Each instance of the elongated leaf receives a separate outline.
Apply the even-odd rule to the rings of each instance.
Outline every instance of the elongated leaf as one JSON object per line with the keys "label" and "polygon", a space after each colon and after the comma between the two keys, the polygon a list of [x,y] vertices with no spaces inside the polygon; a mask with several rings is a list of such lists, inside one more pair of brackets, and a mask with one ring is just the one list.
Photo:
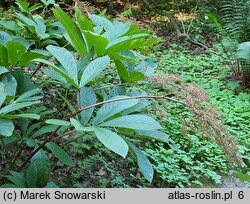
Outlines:
{"label": "elongated leaf", "polygon": [[110,61],[110,58],[107,56],[102,57],[98,58],[93,61],[88,65],[87,66],[83,73],[80,84],[80,88],[84,86],[89,82],[99,75],[108,65]]}
{"label": "elongated leaf", "polygon": [[130,142],[128,142],[130,149],[130,150],[135,157],[137,158],[137,162],[140,170],[145,178],[151,183],[153,179],[154,173],[152,165],[148,159],[134,144]]}
{"label": "elongated leaf", "polygon": [[[137,112],[142,109],[146,107],[152,103],[147,99],[143,98],[141,99],[139,99],[139,103],[134,106],[123,111],[122,112],[121,114],[123,115],[127,115],[131,113]],[[137,91],[133,91],[128,95],[133,96],[146,96],[148,95],[144,92]]]}
{"label": "elongated leaf", "polygon": [[140,81],[144,81],[146,79],[144,75],[145,74],[143,74],[140,72],[132,72],[129,76],[129,81],[130,83]]}
{"label": "elongated leaf", "polygon": [[8,137],[12,135],[14,130],[14,125],[12,121],[10,120],[4,119],[0,119],[0,135],[6,136]]}
{"label": "elongated leaf", "polygon": [[0,108],[1,106],[5,100],[6,98],[6,93],[4,85],[1,81],[0,84]]}
{"label": "elongated leaf", "polygon": [[114,152],[125,158],[127,156],[128,150],[128,146],[126,142],[120,136],[113,132],[107,129],[96,127],[94,127],[94,131],[98,139],[99,139],[101,143]]}
{"label": "elongated leaf", "polygon": [[66,79],[68,83],[72,84],[74,87],[78,88],[78,86],[73,79],[70,78],[67,74],[68,73],[66,73],[62,70],[56,66],[52,63],[49,62],[49,61],[42,59],[35,59],[31,61],[34,62],[40,62],[52,67],[52,68],[60,74],[62,74],[60,75]]}
{"label": "elongated leaf", "polygon": [[31,161],[25,173],[26,180],[28,187],[33,188],[38,187],[42,187],[46,186],[47,183],[49,178],[51,166],[49,159],[45,152],[42,150],[41,150],[38,152],[33,156]]}
{"label": "elongated leaf", "polygon": [[28,2],[21,0],[17,0],[16,2],[19,8],[22,12],[28,12],[29,2]]}
{"label": "elongated leaf", "polygon": [[138,39],[147,37],[150,35],[148,34],[137,34],[129,36],[124,36],[111,41],[109,43],[106,49],[109,51],[114,52],[120,52],[131,49],[134,44],[134,41]]}
{"label": "elongated leaf", "polygon": [[108,44],[108,40],[104,37],[95,33],[89,31],[85,31],[84,34],[87,43],[90,50],[93,46],[94,47],[98,55],[98,56],[102,56],[105,52],[105,50]]}
{"label": "elongated leaf", "polygon": [[4,47],[6,43],[8,41],[11,36],[7,33],[3,31],[0,31],[0,45],[1,43]]}
{"label": "elongated leaf", "polygon": [[[49,126],[45,126],[36,131],[32,136],[32,138],[35,138],[41,135],[52,132],[59,126],[53,125],[47,125]],[[30,134],[31,132],[31,130],[28,130],[30,131],[26,134]]]}
{"label": "elongated leaf", "polygon": [[240,172],[236,171],[234,171],[233,174],[233,176],[238,178],[244,181],[250,181],[250,175],[244,174]]}
{"label": "elongated leaf", "polygon": [[45,59],[45,58],[49,56],[45,55],[46,53],[43,54],[42,52],[40,53],[39,54],[39,50],[32,50],[34,51],[29,51],[24,53],[21,58],[18,64],[19,66],[24,67],[32,63],[31,61],[37,58]]}
{"label": "elongated leaf", "polygon": [[22,118],[38,119],[40,119],[40,116],[36,114],[26,113],[22,113],[24,114],[18,114],[14,115],[6,114],[0,115],[0,118],[7,119]]}
{"label": "elongated leaf", "polygon": [[17,94],[20,95],[26,92],[34,89],[39,88],[39,85],[33,83],[31,80],[29,75],[25,73],[20,69],[15,69],[15,70],[11,72],[12,76],[16,79],[18,85],[17,88]]}
{"label": "elongated leaf", "polygon": [[104,17],[93,14],[91,14],[90,17],[91,21],[97,26],[105,27],[104,28],[105,30],[109,30],[113,28],[113,26],[112,22],[111,22],[107,19]]}
{"label": "elongated leaf", "polygon": [[15,96],[17,87],[17,82],[15,78],[10,74],[5,74],[2,80],[3,85],[4,84],[7,97],[8,96]]}
{"label": "elongated leaf", "polygon": [[237,56],[238,54],[238,59],[243,60],[248,64],[250,64],[250,42],[243,42],[245,43],[241,43],[239,46]]}
{"label": "elongated leaf", "polygon": [[67,152],[66,152],[60,147],[54,143],[50,142],[46,144],[46,147],[51,150],[51,151],[59,161],[68,166],[73,167],[73,161]]}
{"label": "elongated leaf", "polygon": [[44,19],[40,16],[37,15],[34,19],[35,25],[35,30],[38,36],[42,39],[48,38],[49,36],[46,32],[46,27]]}
{"label": "elongated leaf", "polygon": [[[85,86],[80,89],[80,107],[83,108],[87,106],[92,105],[96,103],[96,97],[95,93],[91,87],[87,87]],[[91,108],[81,112],[80,114],[81,116],[81,120],[83,123],[84,124],[88,123],[93,113],[94,109],[95,108]]]}
{"label": "elongated leaf", "polygon": [[157,121],[150,117],[145,115],[128,115],[124,116],[117,118],[111,120],[99,125],[100,126],[116,127],[120,127],[138,130],[146,130],[153,131],[159,129],[163,129]]}
{"label": "elongated leaf", "polygon": [[57,72],[53,70],[44,70],[44,73],[51,78],[55,80],[59,83],[63,85],[66,85],[68,83],[66,79],[60,74]]}
{"label": "elongated leaf", "polygon": [[91,59],[92,58],[93,58],[95,54],[94,52],[94,48],[92,48],[84,58],[80,61],[79,61],[77,65],[78,65],[78,71],[80,71],[82,73],[85,69],[87,65]]}
{"label": "elongated leaf", "polygon": [[125,83],[129,81],[129,73],[125,66],[124,65],[120,60],[114,60],[118,74],[122,82]]}
{"label": "elongated leaf", "polygon": [[97,113],[96,118],[95,116],[94,124],[98,124],[102,122],[112,116],[116,114],[121,112],[122,111],[135,105],[138,103],[138,99],[129,99],[131,97],[125,96],[117,96],[113,98],[110,100],[125,98],[129,98],[127,99],[129,100],[118,101],[110,103],[105,104],[101,107]]}
{"label": "elongated leaf", "polygon": [[61,126],[69,126],[72,124],[70,122],[62,120],[54,119],[51,119],[44,121],[48,124],[56,125]]}
{"label": "elongated leaf", "polygon": [[43,93],[41,91],[41,89],[35,89],[28,91],[23,94],[16,99],[15,102],[21,102],[25,101],[30,97],[39,93]]}
{"label": "elongated leaf", "polygon": [[73,118],[71,118],[70,121],[71,123],[77,131],[90,132],[94,130],[90,127],[83,127],[79,121]]}
{"label": "elongated leaf", "polygon": [[0,110],[0,114],[4,114],[15,111],[16,110],[17,110],[27,107],[37,104],[42,103],[39,101],[35,101],[33,102],[29,102],[17,103],[13,103],[9,105],[6,106]]}
{"label": "elongated leaf", "polygon": [[170,137],[170,136],[165,133],[158,131],[150,131],[140,130],[136,130],[136,132],[140,134],[143,138],[149,138],[154,139],[158,141],[160,141],[166,143],[173,143],[173,141]]}
{"label": "elongated leaf", "polygon": [[53,12],[55,16],[60,22],[63,26],[67,32],[73,44],[73,45],[81,57],[84,57],[87,53],[87,49],[81,32],[74,22],[60,7],[56,6]]}
{"label": "elongated leaf", "polygon": [[59,47],[51,45],[50,45],[46,47],[46,48],[50,53],[54,55],[56,59],[60,62],[67,72],[67,74],[78,86],[78,70],[76,62],[74,58],[73,54],[64,48]]}
{"label": "elongated leaf", "polygon": [[118,38],[119,37],[120,37],[128,32],[130,28],[131,24],[130,22],[125,23],[116,21],[115,23],[114,21],[112,28],[106,31],[103,36],[109,40],[113,40]]}
{"label": "elongated leaf", "polygon": [[89,31],[94,32],[94,29],[91,21],[89,20],[88,19],[85,15],[82,15],[81,11],[76,5],[75,10],[75,12],[76,18],[78,22],[79,26],[83,32],[85,30]]}

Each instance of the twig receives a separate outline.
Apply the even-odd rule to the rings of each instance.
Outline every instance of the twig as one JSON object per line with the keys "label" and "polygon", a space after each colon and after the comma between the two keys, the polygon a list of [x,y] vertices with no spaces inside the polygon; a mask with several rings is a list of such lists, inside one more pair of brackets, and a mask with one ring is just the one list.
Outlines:
{"label": "twig", "polygon": [[[135,96],[133,97],[123,98],[113,99],[101,102],[88,106],[79,109],[66,118],[66,121],[68,121],[76,115],[83,111],[90,109],[94,107],[102,105],[107,103],[111,103],[113,102],[126,100],[137,99],[164,99],[175,102],[175,103],[179,103],[188,106],[185,103],[175,99],[165,96]],[[57,132],[62,126],[58,126],[42,143],[39,147],[32,152],[18,169],[18,171],[20,171],[25,167],[35,154],[43,148],[44,148],[46,144],[52,140],[54,136]]]}

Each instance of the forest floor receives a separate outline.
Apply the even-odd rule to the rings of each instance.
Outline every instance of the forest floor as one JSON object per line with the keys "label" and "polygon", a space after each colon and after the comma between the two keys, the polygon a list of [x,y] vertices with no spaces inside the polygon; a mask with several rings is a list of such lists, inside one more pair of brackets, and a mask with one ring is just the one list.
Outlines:
{"label": "forest floor", "polygon": [[[152,184],[147,183],[138,171],[132,158],[125,160],[116,156],[105,149],[95,140],[88,138],[82,141],[76,142],[69,146],[74,158],[76,166],[74,169],[64,169],[59,168],[53,171],[52,179],[61,187],[178,187],[198,187],[202,186],[213,187],[241,187],[246,184],[230,176],[227,161],[221,148],[216,144],[210,142],[194,133],[183,134],[182,125],[180,119],[180,114],[189,114],[184,111],[187,111],[174,104],[166,104],[154,103],[151,110],[147,110],[155,115],[155,110],[163,110],[167,119],[162,119],[162,113],[158,115],[158,119],[162,121],[171,138],[179,145],[180,150],[177,155],[172,154],[170,149],[162,144],[153,144],[148,142],[142,145],[147,148],[145,152],[153,163],[155,172],[155,178]],[[205,40],[210,49],[206,50],[200,47],[178,40],[171,26],[158,22],[153,23],[143,20],[139,22],[133,17],[132,22],[138,23],[142,27],[153,30],[157,34],[161,36],[161,42],[152,48],[152,55],[158,62],[157,72],[161,75],[165,76],[172,74],[179,76],[187,83],[193,83],[201,87],[207,91],[210,97],[209,102],[217,109],[223,113],[225,124],[231,134],[238,138],[240,148],[239,149],[245,162],[250,166],[250,153],[249,149],[250,142],[249,135],[250,131],[249,122],[250,111],[249,104],[250,99],[249,90],[245,88],[241,81],[237,80],[232,80],[228,64],[229,60],[225,55],[215,37],[205,33]],[[153,93],[158,93],[158,89],[150,91]]]}

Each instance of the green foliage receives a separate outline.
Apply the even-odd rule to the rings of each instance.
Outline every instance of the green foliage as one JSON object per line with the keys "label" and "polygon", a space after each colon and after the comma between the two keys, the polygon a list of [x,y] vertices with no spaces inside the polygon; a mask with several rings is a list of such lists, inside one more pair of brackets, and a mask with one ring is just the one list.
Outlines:
{"label": "green foliage", "polygon": [[[214,15],[208,15],[211,21],[214,22],[221,33],[223,38],[222,44],[227,55],[230,57],[231,53],[237,53],[237,56],[232,57],[232,61],[237,60],[237,64],[232,66],[232,71],[237,75],[239,71],[240,71],[244,78],[247,85],[250,79],[250,68],[248,60],[248,42],[250,38],[249,32],[250,30],[250,11],[249,13],[250,7],[250,2],[247,0],[232,1],[228,0],[224,0],[220,2],[221,6],[220,10],[222,14],[221,25]],[[237,65],[239,60],[240,65],[241,66]]]}
{"label": "green foliage", "polygon": [[[63,44],[62,40],[62,35],[64,34],[64,30],[60,23],[49,20],[44,18],[44,12],[40,15],[35,15],[31,13],[43,7],[43,4],[35,4],[31,6],[29,2],[19,0],[15,2],[19,8],[14,15],[15,19],[11,20],[7,19],[8,20],[2,19],[0,21],[0,26],[7,32],[13,34],[17,36],[22,36],[31,43],[29,44],[35,44],[37,48],[41,48],[49,44],[55,44],[53,45]],[[45,10],[48,5],[53,3],[53,1],[42,1],[46,5]],[[38,58],[39,56],[35,57]]]}
{"label": "green foliage", "polygon": [[[45,147],[63,164],[72,167],[74,163],[69,154],[52,140],[52,136],[58,134],[60,138],[73,127],[74,131],[83,136],[88,132],[94,136],[106,147],[121,156],[125,158],[129,151],[128,141],[130,137],[119,135],[116,128],[119,127],[136,130],[156,131],[162,128],[156,120],[144,114],[134,114],[149,104],[146,99],[142,100],[134,99],[125,93],[113,92],[109,96],[109,101],[104,101],[106,97],[98,98],[94,88],[99,86],[97,78],[109,67],[112,61],[120,64],[124,69],[122,74],[117,67],[118,74],[123,80],[125,72],[127,81],[145,80],[145,76],[151,75],[156,67],[155,62],[136,52],[136,50],[145,51],[144,47],[154,43],[152,36],[146,31],[141,30],[129,23],[113,22],[98,15],[90,15],[90,20],[76,8],[77,25],[58,5],[53,11],[56,18],[60,21],[66,32],[64,35],[66,40],[72,45],[69,49],[59,46],[51,40],[54,36],[50,36],[46,27],[46,21],[41,17],[34,17],[31,13],[29,4],[18,0],[18,6],[22,13],[16,13],[16,16],[22,24],[18,23],[21,29],[26,28],[28,32],[24,36],[24,38],[12,36],[5,32],[1,32],[1,55],[2,65],[8,67],[13,66],[20,67],[39,62],[54,68],[50,70],[44,72],[66,90],[66,97],[60,96],[73,114],[65,118],[58,112],[62,119],[53,115],[54,111],[42,106],[27,112],[20,112],[20,110],[40,103],[41,96],[36,95],[40,93],[40,89],[26,90],[26,86],[32,87],[31,81],[24,77],[21,81],[18,71],[14,71],[12,76],[5,67],[1,67],[2,81],[0,85],[1,89],[1,105],[5,105],[0,110],[1,125],[0,134],[14,139],[2,142],[3,146],[24,140],[26,146],[35,148],[32,159],[28,158],[20,168],[21,169],[29,162],[24,178],[27,187],[44,187],[48,183],[50,168],[50,163],[45,151]],[[153,176],[153,169],[148,159],[131,143],[131,150],[136,155],[139,167],[146,179],[151,183]],[[39,51],[40,56],[29,50],[33,43],[33,39],[37,40],[38,45],[35,41],[35,46],[42,47],[47,43],[49,44],[46,48],[50,55],[43,51]],[[19,158],[17,157],[7,163],[7,170],[12,167]],[[73,95],[77,103],[72,105],[67,94]],[[52,55],[57,60],[52,62],[44,59]],[[11,30],[7,21],[2,23],[6,30]],[[20,128],[23,135],[15,135],[14,130]],[[163,134],[156,139],[167,140],[168,135]],[[100,109],[94,115],[94,107],[102,105]],[[29,119],[42,119],[37,123],[32,123]],[[41,135],[50,134],[43,141]],[[132,68],[135,63],[139,63],[137,69]],[[13,118],[18,126],[14,128]],[[147,134],[146,138],[156,138]],[[72,47],[78,52],[72,52]],[[50,2],[43,2],[48,6]],[[23,147],[15,151],[22,151]],[[148,65],[150,72],[146,69]],[[77,114],[82,115],[80,119]]]}
{"label": "green foliage", "polygon": [[[43,97],[41,95],[37,96],[37,94],[41,94],[41,90],[39,89],[34,89],[26,92],[16,97],[17,85],[18,87],[17,80],[9,73],[3,73],[3,77],[1,82],[0,83],[0,94],[1,98],[0,103],[0,135],[9,137],[12,136],[14,129],[14,125],[12,121],[13,119],[24,118],[34,119],[38,119],[41,117],[40,116],[34,113],[27,111],[21,111],[25,108],[41,103],[40,99]],[[5,69],[1,69],[3,70],[8,71]]]}
{"label": "green foliage", "polygon": [[249,22],[250,12],[249,14],[250,2],[247,0],[234,0],[232,1],[228,0],[224,0],[222,1],[221,2],[221,8],[223,24],[224,24],[227,31],[230,35],[230,36],[236,40],[240,43],[242,42],[249,41],[250,38],[249,33],[250,26]]}
{"label": "green foliage", "polygon": [[18,66],[23,67],[31,64],[31,61],[36,58],[45,58],[47,57],[47,53],[42,51],[43,50],[29,50],[29,49],[31,45],[26,39],[20,37],[14,36],[12,36],[5,32],[1,31],[0,32],[0,51],[1,49],[0,56],[0,65],[5,67],[10,66]]}
{"label": "green foliage", "polygon": [[[249,164],[249,141],[245,133],[249,130],[246,123],[248,115],[241,112],[247,108],[247,95],[243,93],[236,97],[233,93],[227,90],[228,87],[236,89],[238,83],[227,83],[224,79],[227,73],[223,68],[224,59],[211,52],[193,57],[176,45],[161,54],[159,71],[160,75],[156,74],[157,61],[147,55],[156,38],[147,31],[139,29],[135,24],[109,20],[103,16],[90,14],[84,16],[79,9],[75,8],[75,18],[71,17],[58,6],[53,9],[53,13],[58,22],[47,18],[47,8],[55,1],[42,1],[44,5],[41,16],[31,14],[40,8],[40,3],[30,6],[27,2],[19,0],[17,4],[19,8],[15,15],[15,21],[1,20],[0,25],[3,29],[0,33],[0,138],[1,156],[5,162],[0,168],[0,172],[4,177],[1,187],[57,187],[51,180],[55,179],[60,186],[75,187],[87,187],[91,186],[112,187],[181,187],[202,185],[204,177],[219,185],[221,181],[221,173],[227,172],[227,160],[222,148],[213,141],[209,142],[199,134],[188,128],[180,129],[182,117],[189,119],[192,114],[182,105],[154,100],[169,93],[162,87],[155,88],[152,79],[159,78],[173,72],[178,73],[183,76],[185,82],[194,81],[209,91],[212,97],[210,102],[226,113],[226,122],[231,133],[236,133],[240,141],[240,151],[245,163]],[[93,171],[99,176],[97,183],[83,183],[94,176]],[[160,117],[159,113],[155,114],[155,109],[166,112],[165,117]],[[29,68],[37,68],[31,75]],[[34,84],[31,80],[36,80],[40,85]],[[234,112],[230,109],[235,103]],[[242,120],[240,125],[235,121]],[[217,68],[221,70],[219,77]],[[223,78],[223,82],[215,77]],[[69,176],[63,176],[70,171]],[[135,162],[139,168],[135,168]],[[32,50],[38,48],[43,50]]]}
{"label": "green foliage", "polygon": [[[134,49],[145,51],[144,47],[149,46],[156,42],[152,36],[147,31],[138,29],[136,26],[129,23],[124,23],[116,21],[112,22],[105,18],[100,16],[94,15],[89,16],[90,20],[83,16],[78,8],[76,8],[76,18],[78,25],[78,27],[75,23],[63,10],[58,7],[54,8],[54,13],[56,17],[62,24],[67,32],[67,36],[65,36],[76,50],[80,56],[80,57],[84,57],[87,53],[90,53],[92,48],[94,48],[94,53],[98,56],[103,56],[107,55],[110,59],[115,61],[116,67],[121,80],[124,82],[144,80],[143,76],[140,76],[146,71],[140,70],[141,74],[133,70],[129,71],[127,66],[126,66],[125,62],[136,61],[141,61],[136,54],[131,51]],[[144,61],[145,70],[150,67],[150,63],[145,63],[148,61]],[[83,80],[81,87],[87,83]],[[99,72],[94,74],[99,74]],[[92,70],[92,68],[88,68]],[[101,72],[101,66],[100,69]]]}
{"label": "green foliage", "polygon": [[239,61],[241,64],[241,71],[246,82],[249,82],[250,80],[250,42],[243,42],[245,43],[241,43],[239,46],[237,54],[238,55],[237,57]]}
{"label": "green foliage", "polygon": [[[239,86],[240,82],[227,80],[228,71],[225,66],[226,57],[219,49],[220,55],[208,51],[198,55],[192,54],[182,46],[173,43],[169,50],[165,51],[160,60],[160,68],[163,73],[171,74],[174,73],[179,75],[187,82],[194,82],[205,89],[208,93],[210,97],[210,103],[214,105],[217,109],[223,112],[225,119],[225,123],[230,132],[238,138],[240,146],[240,152],[246,164],[249,165],[249,159],[250,153],[248,148],[249,144],[248,132],[250,131],[248,123],[249,113],[249,93],[241,91]],[[216,144],[212,144],[201,137],[191,132],[182,131],[181,126],[182,126],[180,117],[178,117],[179,112],[185,117],[189,117],[189,113],[187,113],[185,109],[179,110],[180,106],[170,105],[166,110],[168,114],[168,119],[163,127],[167,128],[168,132],[175,143],[181,145],[178,154],[167,148],[158,148],[159,156],[156,153],[152,154],[154,147],[150,147],[149,153],[159,166],[155,168],[156,176],[158,171],[160,178],[165,172],[167,177],[172,179],[172,186],[192,185],[192,181],[199,181],[202,175],[219,183],[221,179],[217,172],[217,168],[221,172],[226,172],[227,168],[225,164],[225,159],[221,150]],[[163,161],[159,158],[166,159],[161,155],[161,151],[170,152],[167,160],[175,163],[175,165],[162,165]],[[190,171],[196,165],[199,171]],[[166,171],[172,166],[172,173]],[[173,178],[172,174],[180,175]],[[179,166],[184,166],[180,172]],[[163,182],[167,178],[162,177]],[[170,185],[167,181],[164,185]],[[166,109],[161,106],[156,107]],[[181,157],[186,157],[185,161]],[[183,181],[187,182],[184,185]]]}

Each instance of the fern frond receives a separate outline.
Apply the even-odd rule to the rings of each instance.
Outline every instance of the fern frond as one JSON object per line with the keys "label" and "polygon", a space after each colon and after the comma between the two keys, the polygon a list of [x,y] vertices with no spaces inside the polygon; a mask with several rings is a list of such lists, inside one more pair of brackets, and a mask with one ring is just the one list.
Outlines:
{"label": "fern frond", "polygon": [[229,35],[240,43],[242,42],[249,41],[250,39],[250,25],[249,21],[250,17],[250,0],[222,0],[221,3],[221,10],[220,10],[222,14],[223,23]]}

